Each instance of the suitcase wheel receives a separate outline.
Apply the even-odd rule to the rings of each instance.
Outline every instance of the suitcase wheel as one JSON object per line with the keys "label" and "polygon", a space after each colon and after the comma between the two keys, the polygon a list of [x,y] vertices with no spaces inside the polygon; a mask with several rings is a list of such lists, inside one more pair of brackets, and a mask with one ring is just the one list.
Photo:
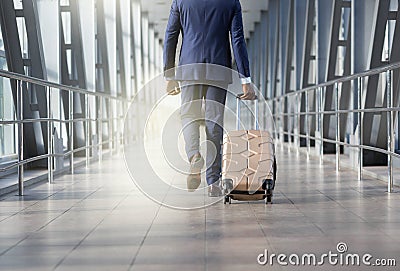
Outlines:
{"label": "suitcase wheel", "polygon": [[222,184],[224,192],[225,195],[229,194],[233,189],[233,180],[231,179],[224,179],[222,182]]}
{"label": "suitcase wheel", "polygon": [[271,190],[271,191],[273,190],[275,185],[275,181],[270,179],[267,179],[263,181],[263,185],[262,186],[263,190]]}
{"label": "suitcase wheel", "polygon": [[224,198],[224,202],[223,200],[224,204],[228,203],[231,204],[231,198],[229,196],[225,196]]}
{"label": "suitcase wheel", "polygon": [[266,200],[265,202],[266,204],[271,203],[272,205],[272,198],[273,194],[272,191],[274,190],[270,189],[267,189],[266,194]]}

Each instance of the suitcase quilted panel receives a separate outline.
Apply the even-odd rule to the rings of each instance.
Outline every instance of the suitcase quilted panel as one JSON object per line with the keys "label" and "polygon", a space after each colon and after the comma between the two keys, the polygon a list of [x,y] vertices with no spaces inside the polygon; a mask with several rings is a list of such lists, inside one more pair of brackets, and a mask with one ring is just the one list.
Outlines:
{"label": "suitcase quilted panel", "polygon": [[[274,145],[272,137],[268,132],[255,130],[245,131],[244,130],[228,132],[224,137],[223,146],[222,169],[222,179],[230,179],[233,181],[234,191],[246,191],[250,193],[263,190],[262,185],[265,179],[273,179]],[[241,195],[239,196],[235,194],[234,199],[241,200],[252,200],[263,199],[263,195]]]}
{"label": "suitcase quilted panel", "polygon": [[247,131],[249,136],[252,137],[261,137],[266,139],[271,142],[273,142],[273,138],[270,133],[266,131],[254,130],[249,130]]}
{"label": "suitcase quilted panel", "polygon": [[258,173],[267,175],[268,174],[273,171],[273,163],[274,161],[273,156],[270,156],[262,154],[258,154],[252,156],[248,158],[248,169],[254,172],[258,172]]}
{"label": "suitcase quilted panel", "polygon": [[227,154],[223,156],[222,163],[222,171],[225,172],[243,172],[248,166],[248,157],[244,155],[240,154]]}
{"label": "suitcase quilted panel", "polygon": [[248,144],[248,148],[251,153],[258,154],[262,154],[272,156],[274,155],[274,147],[273,143],[263,140],[266,138],[250,138]]}
{"label": "suitcase quilted panel", "polygon": [[251,153],[256,154],[263,154],[263,156],[273,156],[274,154],[274,145],[273,140],[268,132],[258,131],[248,131],[248,149]]}
{"label": "suitcase quilted panel", "polygon": [[248,136],[246,132],[247,131],[235,131],[229,133],[224,136],[223,145],[223,154],[236,154],[246,152],[247,154],[248,148]]}

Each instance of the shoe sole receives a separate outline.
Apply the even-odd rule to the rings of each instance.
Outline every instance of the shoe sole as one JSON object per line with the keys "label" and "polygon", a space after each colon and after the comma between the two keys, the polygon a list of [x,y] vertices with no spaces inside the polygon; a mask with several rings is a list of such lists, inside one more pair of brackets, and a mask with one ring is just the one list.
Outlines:
{"label": "shoe sole", "polygon": [[224,195],[222,193],[217,195],[215,194],[210,194],[209,192],[208,196],[211,198],[221,197]]}
{"label": "shoe sole", "polygon": [[187,188],[189,192],[193,192],[198,189],[201,183],[201,177],[200,173],[196,174],[190,174],[187,179]]}
{"label": "shoe sole", "polygon": [[187,178],[187,188],[189,192],[193,192],[198,189],[201,183],[201,170],[204,165],[204,161],[202,157],[201,160],[198,161],[193,164],[191,164],[189,176]]}
{"label": "shoe sole", "polygon": [[204,165],[204,160],[202,160],[200,161],[195,163],[191,165],[190,169],[190,173],[191,175],[195,175],[200,174],[202,169]]}
{"label": "shoe sole", "polygon": [[[209,189],[212,187],[209,187],[208,196],[211,197],[219,197],[223,196],[223,190],[222,192],[221,188],[217,187],[212,188],[214,189]],[[215,191],[212,191],[213,190]]]}

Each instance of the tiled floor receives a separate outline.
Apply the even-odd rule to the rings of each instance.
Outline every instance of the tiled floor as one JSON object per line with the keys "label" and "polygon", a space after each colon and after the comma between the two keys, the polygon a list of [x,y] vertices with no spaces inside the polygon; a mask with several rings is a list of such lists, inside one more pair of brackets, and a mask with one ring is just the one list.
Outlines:
{"label": "tiled floor", "polygon": [[[88,169],[79,169],[75,175],[67,175],[57,178],[54,185],[43,184],[27,191],[25,197],[21,199],[13,195],[0,198],[0,270],[203,270],[367,270],[364,265],[356,266],[329,265],[327,260],[323,266],[281,266],[276,262],[262,266],[257,263],[257,257],[267,249],[269,253],[290,255],[296,252],[300,257],[308,252],[318,255],[330,252],[337,253],[337,244],[342,241],[348,245],[348,253],[370,254],[375,258],[394,258],[400,262],[400,193],[387,194],[385,182],[366,178],[359,184],[355,172],[344,170],[337,175],[332,164],[327,163],[321,167],[316,160],[306,161],[305,156],[292,154],[285,149],[278,148],[278,180],[273,205],[266,205],[262,202],[237,202],[225,206],[220,202],[205,208],[198,208],[194,210],[178,210],[160,205],[146,197],[131,181],[122,158],[106,159],[100,167],[96,162]],[[184,194],[161,190],[159,196],[167,202],[187,202]],[[189,204],[205,204],[209,199],[202,193],[192,193]],[[394,267],[370,267],[371,270],[399,270]],[[185,182],[175,175],[170,182],[179,185]]]}

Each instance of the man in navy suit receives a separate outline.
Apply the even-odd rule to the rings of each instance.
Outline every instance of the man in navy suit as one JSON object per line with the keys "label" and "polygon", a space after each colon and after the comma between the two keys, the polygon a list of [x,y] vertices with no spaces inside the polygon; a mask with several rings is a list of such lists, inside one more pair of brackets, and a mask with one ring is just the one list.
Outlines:
{"label": "man in navy suit", "polygon": [[[214,146],[207,145],[206,166],[207,164],[206,178],[209,188],[209,197],[222,196],[220,185],[221,167],[221,145],[223,134],[223,124],[225,104],[228,84],[232,82],[232,73],[227,71],[231,68],[232,62],[230,43],[231,42],[237,69],[241,77],[243,93],[242,99],[255,99],[255,93],[251,84],[248,56],[244,37],[241,6],[239,0],[173,0],[164,40],[164,74],[168,82],[167,91],[172,95],[179,94],[179,85],[177,81],[181,82],[181,117],[186,151],[190,164],[190,172],[187,181],[189,191],[195,191],[200,185],[201,181],[200,174],[204,161],[199,152],[199,121],[202,117],[201,108],[203,99],[205,103],[205,119],[207,140]],[[180,33],[182,33],[182,44],[178,68],[175,67],[176,50]],[[215,65],[226,67],[219,69]]]}

